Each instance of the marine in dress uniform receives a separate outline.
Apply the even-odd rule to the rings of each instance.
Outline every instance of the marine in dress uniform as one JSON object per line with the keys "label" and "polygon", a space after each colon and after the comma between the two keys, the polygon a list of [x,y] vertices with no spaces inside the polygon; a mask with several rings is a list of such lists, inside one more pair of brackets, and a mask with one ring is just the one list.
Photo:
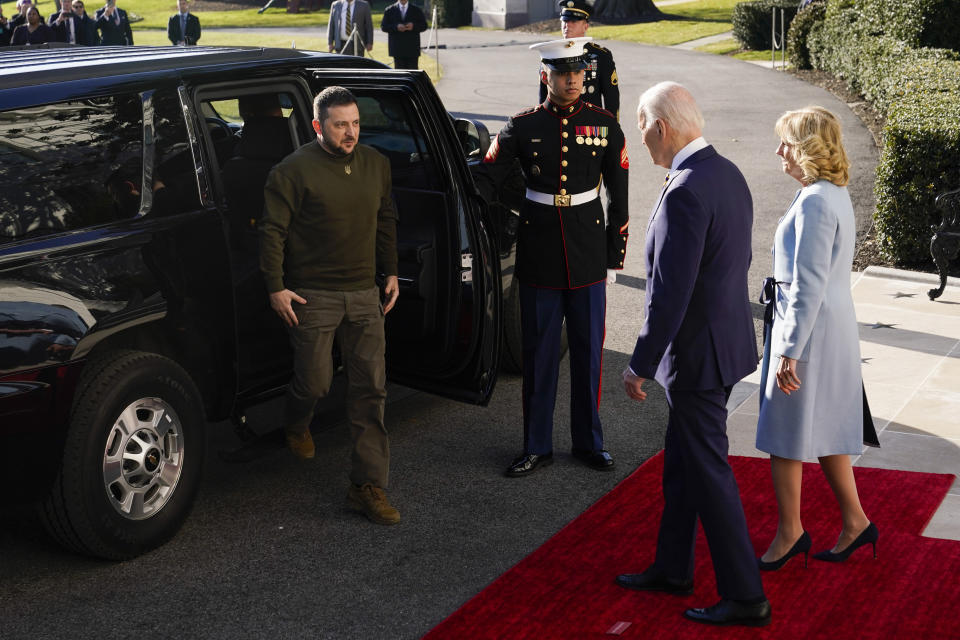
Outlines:
{"label": "marine in dress uniform", "polygon": [[[586,64],[584,79],[584,99],[611,112],[619,120],[619,112],[620,100],[618,80],[615,63],[611,51],[591,41],[584,44],[584,60]],[[559,0],[561,27],[564,38],[576,38],[585,36],[590,23],[589,19],[593,9],[593,3],[582,0]],[[546,86],[540,82],[540,102],[545,101],[547,96]]]}
{"label": "marine in dress uniform", "polygon": [[[614,460],[603,448],[603,434],[598,413],[607,279],[623,267],[628,231],[628,161],[624,135],[613,114],[581,98],[580,90],[585,66],[583,45],[590,37],[536,44],[543,63],[542,80],[551,86],[544,103],[513,116],[490,147],[478,180],[490,200],[493,187],[508,174],[515,160],[519,160],[526,183],[526,196],[520,211],[515,274],[520,284],[522,345],[524,452],[507,470],[508,476],[524,476],[552,459],[552,433],[559,367],[561,326],[566,318],[571,370],[571,428],[574,456],[594,468],[611,469]],[[608,196],[607,224],[599,194],[602,179]]]}

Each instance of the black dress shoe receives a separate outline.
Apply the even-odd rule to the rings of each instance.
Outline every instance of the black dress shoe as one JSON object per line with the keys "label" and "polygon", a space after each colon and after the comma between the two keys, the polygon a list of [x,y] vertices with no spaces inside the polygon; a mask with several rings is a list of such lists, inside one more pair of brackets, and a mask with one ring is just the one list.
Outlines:
{"label": "black dress shoe", "polygon": [[716,625],[737,625],[757,627],[769,625],[771,618],[771,607],[769,601],[765,599],[761,603],[747,604],[733,600],[722,600],[718,603],[710,607],[689,609],[684,612],[684,617],[697,622]]}
{"label": "black dress shoe", "polygon": [[509,477],[519,477],[529,475],[539,467],[543,466],[547,466],[553,462],[552,453],[542,454],[543,455],[531,454],[525,454],[517,458],[506,470],[505,475]]}
{"label": "black dress shoe", "polygon": [[614,469],[614,461],[611,455],[605,450],[594,451],[590,450],[574,448],[572,452],[573,457],[590,467],[596,470],[609,471]]}
{"label": "black dress shoe", "polygon": [[660,571],[652,567],[641,574],[623,574],[616,577],[616,584],[626,588],[644,591],[654,591],[677,595],[687,596],[693,594],[693,581],[668,578]]}

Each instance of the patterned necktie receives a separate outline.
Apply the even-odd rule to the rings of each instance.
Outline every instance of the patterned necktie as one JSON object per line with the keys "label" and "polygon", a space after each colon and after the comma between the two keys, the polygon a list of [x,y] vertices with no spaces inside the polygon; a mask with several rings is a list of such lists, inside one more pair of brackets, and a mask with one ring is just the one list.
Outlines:
{"label": "patterned necktie", "polygon": [[346,25],[346,29],[348,37],[352,34],[354,26],[353,24],[352,7],[352,2],[347,2]]}
{"label": "patterned necktie", "polygon": [[668,172],[665,177],[662,187],[664,187],[668,184],[670,177],[670,172]]}

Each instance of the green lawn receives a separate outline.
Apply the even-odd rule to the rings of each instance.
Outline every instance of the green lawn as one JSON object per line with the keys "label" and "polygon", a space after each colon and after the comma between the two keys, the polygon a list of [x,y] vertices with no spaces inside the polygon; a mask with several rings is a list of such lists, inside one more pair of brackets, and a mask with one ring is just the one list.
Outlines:
{"label": "green lawn", "polygon": [[681,4],[667,6],[660,9],[668,16],[664,19],[655,22],[626,25],[596,25],[591,27],[587,34],[599,39],[614,39],[655,45],[668,46],[732,30],[731,17],[733,8],[740,0],[700,0]]}
{"label": "green lawn", "polygon": [[[665,19],[654,22],[628,25],[593,25],[588,34],[598,39],[614,39],[655,45],[668,46],[732,30],[731,17],[733,7],[741,0],[693,0],[687,3],[666,6],[661,9],[666,15]],[[284,8],[268,9],[264,14],[257,14],[257,7],[235,11],[201,11],[197,13],[205,30],[201,42],[207,45],[222,45],[291,46],[291,39],[286,37],[260,36],[247,37],[221,35],[207,29],[217,27],[317,27],[317,36],[296,39],[297,48],[326,50],[325,29],[329,13],[327,9],[309,13],[288,14]],[[148,30],[165,29],[169,17],[175,10],[175,0],[118,0],[119,6],[143,18],[133,25],[137,44],[166,44],[164,32],[152,33]],[[738,52],[739,46],[731,39],[700,48],[698,50],[745,59],[769,59],[769,52]],[[389,4],[389,0],[375,0],[373,22],[377,28],[382,18],[382,10]],[[54,12],[54,0],[41,0],[39,5],[44,16]],[[389,62],[382,43],[376,43],[373,56]],[[4,15],[10,16],[14,11],[14,2],[3,3]],[[92,14],[100,4],[96,0],[91,0],[87,12]],[[422,58],[424,65],[432,68],[432,58]],[[430,76],[436,81],[436,70]],[[550,35],[560,35],[558,30]]]}
{"label": "green lawn", "polygon": [[[247,9],[232,11],[200,11],[196,13],[201,20],[202,27],[293,27],[326,26],[330,10],[326,9],[308,13],[288,14],[285,8],[271,8],[262,14],[258,14],[258,6]],[[143,19],[132,23],[133,29],[165,29],[169,18],[176,10],[176,0],[117,0],[118,7]],[[375,29],[379,29],[383,9],[391,3],[384,0],[375,0],[373,4],[374,12],[372,17]],[[45,19],[56,10],[55,0],[39,0],[36,4]],[[92,17],[103,4],[103,0],[85,0],[87,13]],[[0,2],[4,16],[9,18],[16,13],[15,1]]]}
{"label": "green lawn", "polygon": [[696,47],[697,51],[721,55],[726,55],[738,52],[741,48],[740,44],[735,38],[730,38],[724,40]]}
{"label": "green lawn", "polygon": [[[289,48],[294,46],[298,49],[321,51],[327,51],[326,32],[318,32],[318,36],[293,38],[277,35],[268,35],[228,33],[210,31],[202,33],[201,44],[208,46],[247,46]],[[165,30],[141,30],[134,32],[134,37],[136,45],[169,45]],[[434,57],[423,54],[420,59],[420,67],[425,70],[435,84],[438,79],[436,64]],[[386,41],[375,41],[372,54],[374,58],[389,65],[393,62],[387,53]]]}
{"label": "green lawn", "polygon": [[[721,55],[728,55],[738,59],[750,61],[771,61],[771,50],[743,50],[739,42],[733,38],[697,47],[696,50],[699,51]],[[778,65],[781,59],[779,51],[776,57]]]}

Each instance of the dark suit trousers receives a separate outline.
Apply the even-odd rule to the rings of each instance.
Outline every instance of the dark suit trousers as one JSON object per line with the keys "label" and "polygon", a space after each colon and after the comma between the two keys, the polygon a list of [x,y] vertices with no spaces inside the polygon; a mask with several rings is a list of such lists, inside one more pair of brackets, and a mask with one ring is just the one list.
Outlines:
{"label": "dark suit trousers", "polygon": [[576,289],[546,289],[520,284],[523,388],[522,392],[525,453],[541,455],[552,452],[553,417],[558,385],[561,327],[566,317],[570,362],[571,431],[573,447],[588,450],[603,449],[603,437],[599,414],[602,351],[605,329],[606,281]]}
{"label": "dark suit trousers", "polygon": [[703,527],[713,562],[719,594],[723,599],[748,600],[763,597],[763,589],[753,547],[749,535],[737,484],[728,460],[727,417],[726,403],[731,388],[704,391],[666,390],[666,396],[670,410],[666,436],[663,478],[664,509],[659,531],[655,565],[671,578],[693,579],[694,549],[698,516]]}
{"label": "dark suit trousers", "polygon": [[406,57],[394,56],[394,69],[418,69],[418,57],[414,56]]}

